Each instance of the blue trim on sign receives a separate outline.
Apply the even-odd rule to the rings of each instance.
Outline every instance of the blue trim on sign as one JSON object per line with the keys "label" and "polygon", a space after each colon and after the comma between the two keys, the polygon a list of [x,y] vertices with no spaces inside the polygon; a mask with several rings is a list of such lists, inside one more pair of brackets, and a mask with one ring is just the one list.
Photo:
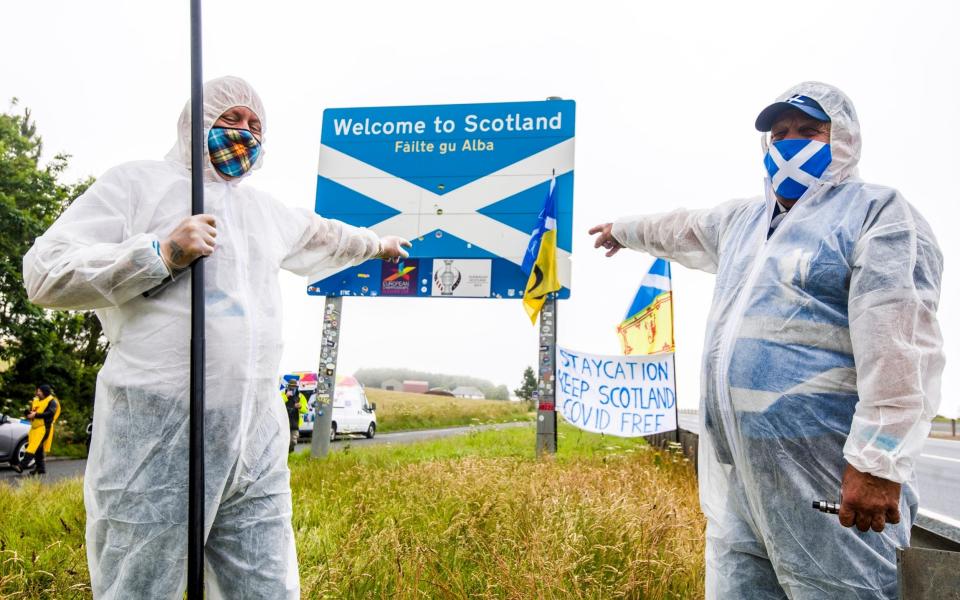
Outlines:
{"label": "blue trim on sign", "polygon": [[[327,278],[310,284],[307,291],[308,295],[317,296],[381,296],[380,290],[382,274],[381,268],[382,262],[377,260],[371,260]],[[503,258],[491,258],[491,298],[514,299],[521,299],[528,279],[517,264]],[[419,274],[416,297],[430,297],[433,283],[433,258],[421,258],[419,264]],[[571,290],[564,287],[557,294],[558,299],[569,299]],[[413,296],[382,296],[394,298]],[[358,277],[362,273],[368,277]],[[423,280],[429,282],[424,285]]]}

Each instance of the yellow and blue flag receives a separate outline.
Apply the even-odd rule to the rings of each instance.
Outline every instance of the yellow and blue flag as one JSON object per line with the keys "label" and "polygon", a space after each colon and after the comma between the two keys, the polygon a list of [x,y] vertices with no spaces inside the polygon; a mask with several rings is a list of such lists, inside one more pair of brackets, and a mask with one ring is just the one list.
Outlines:
{"label": "yellow and blue flag", "polygon": [[557,240],[557,192],[556,177],[551,179],[549,191],[543,208],[538,217],[537,224],[532,233],[522,265],[523,272],[529,276],[523,298],[523,305],[532,323],[536,323],[537,317],[549,293],[559,291],[561,287],[558,276],[556,256]]}
{"label": "yellow and blue flag", "polygon": [[657,258],[644,277],[624,320],[617,328],[618,334],[624,354],[656,354],[674,351],[671,269],[669,261]]}

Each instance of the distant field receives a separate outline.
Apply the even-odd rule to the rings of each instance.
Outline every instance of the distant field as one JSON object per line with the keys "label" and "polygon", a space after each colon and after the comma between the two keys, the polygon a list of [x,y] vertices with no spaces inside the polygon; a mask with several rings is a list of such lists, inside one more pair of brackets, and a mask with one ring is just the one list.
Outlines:
{"label": "distant field", "polygon": [[[679,599],[704,597],[704,521],[698,507],[695,474],[685,459],[652,450],[641,441],[611,439],[561,426],[558,457],[538,460],[533,457],[534,428],[479,432],[411,445],[355,448],[312,461],[302,452],[291,461],[295,529],[303,598],[474,599],[605,599],[610,598]],[[28,481],[17,488],[0,484],[0,498],[5,524],[0,530],[0,598],[90,598],[84,552],[82,497],[79,480],[47,486]]]}
{"label": "distant field", "polygon": [[372,388],[366,388],[368,400],[377,404],[377,421],[378,431],[385,432],[450,427],[488,423],[496,423],[529,419],[533,418],[525,402],[514,402],[483,400],[470,400],[439,396],[389,391]]}

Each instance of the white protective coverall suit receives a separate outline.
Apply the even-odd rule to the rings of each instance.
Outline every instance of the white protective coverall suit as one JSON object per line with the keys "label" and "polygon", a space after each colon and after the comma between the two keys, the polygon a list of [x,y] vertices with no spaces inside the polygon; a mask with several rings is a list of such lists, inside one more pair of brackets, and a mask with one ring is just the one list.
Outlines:
{"label": "white protective coverall suit", "polygon": [[[66,210],[24,257],[24,277],[31,301],[50,308],[96,309],[111,347],[98,377],[92,443],[83,484],[87,519],[87,553],[95,598],[182,598],[186,577],[190,304],[189,271],[154,296],[142,296],[169,276],[156,247],[191,212],[190,121],[189,102],[179,121],[179,141],[163,161],[130,162],[109,170]],[[286,205],[240,181],[222,179],[205,156],[205,212],[216,216],[216,250],[205,259],[206,329],[205,501],[207,598],[299,598],[297,563],[291,520],[292,508],[287,460],[288,424],[283,405],[277,401],[275,384],[282,347],[279,269],[306,275],[332,265],[356,264],[378,254],[378,235]],[[248,106],[265,123],[265,113],[257,93],[243,80],[229,76],[204,84],[204,133],[231,106]]]}
{"label": "white protective coverall suit", "polygon": [[[775,199],[767,178],[766,197],[735,201],[708,210],[678,210],[667,214],[619,219],[611,232],[620,244],[718,275],[705,338],[701,387],[700,485],[702,506],[707,518],[707,597],[722,599],[758,598],[856,599],[897,598],[895,548],[907,546],[918,504],[913,466],[938,407],[944,355],[936,316],[943,259],[929,225],[895,189],[861,182],[855,169],[860,153],[860,131],[853,105],[841,91],[821,83],[807,82],[785,92],[779,102],[799,93],[817,101],[830,117],[832,162],[818,184],[810,186],[767,240]],[[882,533],[842,527],[836,517],[812,510],[812,500],[837,500],[846,461],[859,471],[902,483],[901,524],[888,524]]]}

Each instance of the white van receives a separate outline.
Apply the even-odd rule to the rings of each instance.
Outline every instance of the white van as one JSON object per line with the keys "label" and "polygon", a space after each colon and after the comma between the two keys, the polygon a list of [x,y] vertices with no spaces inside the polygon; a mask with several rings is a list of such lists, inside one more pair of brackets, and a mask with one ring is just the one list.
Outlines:
{"label": "white van", "polygon": [[[337,434],[362,433],[368,438],[374,438],[377,428],[376,405],[368,402],[364,389],[354,377],[345,376],[338,378],[335,390],[331,428],[331,442]],[[314,407],[316,402],[315,398],[312,394],[308,402],[310,409],[309,413],[305,415],[301,433],[312,435],[315,417]]]}

